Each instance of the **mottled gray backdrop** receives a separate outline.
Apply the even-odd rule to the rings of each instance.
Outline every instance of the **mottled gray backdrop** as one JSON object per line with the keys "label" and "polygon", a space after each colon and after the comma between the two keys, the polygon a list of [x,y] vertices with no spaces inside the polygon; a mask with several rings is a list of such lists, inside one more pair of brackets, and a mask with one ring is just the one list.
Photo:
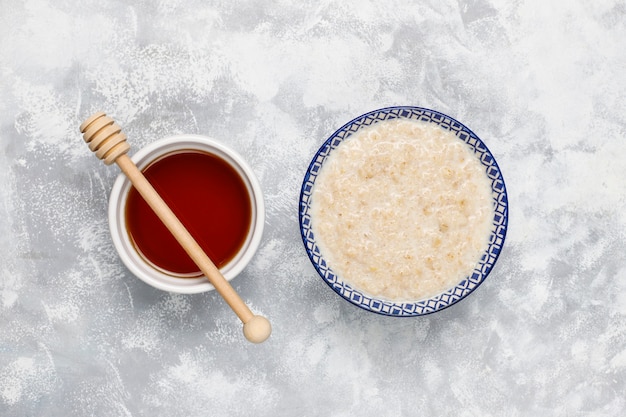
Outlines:
{"label": "mottled gray backdrop", "polygon": [[[415,416],[623,416],[626,412],[626,200],[626,5],[622,0],[574,1],[515,0],[403,1],[109,1],[4,0],[0,12],[0,416]],[[334,130],[361,113],[391,105],[418,105],[446,113],[466,124],[484,140],[500,164],[510,194],[510,231],[501,257],[488,281],[466,300],[433,316],[407,319],[387,318],[357,309],[334,294],[316,274],[303,249],[298,230],[298,195],[303,175],[315,150]],[[266,232],[256,258],[233,284],[253,309],[271,319],[275,332],[265,344],[251,345],[243,339],[237,318],[214,292],[184,297],[155,290],[132,276],[119,260],[109,237],[106,200],[119,170],[99,163],[82,142],[77,126],[95,110],[105,110],[124,127],[134,150],[166,136],[182,133],[204,134],[222,141],[245,155],[263,185],[267,207]]]}

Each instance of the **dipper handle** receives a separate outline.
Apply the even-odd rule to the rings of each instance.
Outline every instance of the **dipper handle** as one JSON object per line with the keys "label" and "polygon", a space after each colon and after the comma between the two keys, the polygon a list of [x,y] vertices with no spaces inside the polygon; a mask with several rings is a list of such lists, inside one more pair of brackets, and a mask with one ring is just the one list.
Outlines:
{"label": "dipper handle", "polygon": [[260,343],[267,339],[271,332],[271,325],[265,317],[254,315],[238,294],[172,211],[152,186],[130,158],[126,155],[130,148],[125,134],[121,132],[121,127],[103,112],[98,112],[87,119],[80,127],[85,141],[93,152],[108,165],[116,162],[120,168],[140,194],[215,288],[244,324],[243,330],[246,338],[253,343]]}

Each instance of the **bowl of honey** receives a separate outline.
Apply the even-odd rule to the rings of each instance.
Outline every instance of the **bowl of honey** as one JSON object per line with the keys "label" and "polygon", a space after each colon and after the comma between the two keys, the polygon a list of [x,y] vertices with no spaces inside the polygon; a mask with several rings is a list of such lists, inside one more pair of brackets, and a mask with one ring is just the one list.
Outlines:
{"label": "bowl of honey", "polygon": [[[228,281],[243,271],[258,249],[264,228],[265,210],[261,187],[249,165],[238,153],[215,139],[198,135],[179,135],[159,140],[143,148],[132,156],[133,161]],[[148,284],[165,291],[180,293],[198,293],[213,290],[214,288],[125,176],[120,173],[113,186],[109,202],[109,222],[113,243],[122,261],[133,274]]]}

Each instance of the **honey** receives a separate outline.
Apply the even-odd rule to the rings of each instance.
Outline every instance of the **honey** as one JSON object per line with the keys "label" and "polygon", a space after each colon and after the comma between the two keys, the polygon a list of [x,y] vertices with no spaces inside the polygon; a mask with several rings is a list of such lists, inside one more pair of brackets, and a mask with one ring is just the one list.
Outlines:
{"label": "honey", "polygon": [[[227,162],[218,156],[204,152],[190,150],[173,152],[164,156],[147,166],[143,171],[144,175],[218,268],[227,264],[239,251],[245,243],[252,223],[252,203],[247,187],[238,172]],[[196,277],[203,274],[135,189],[131,187],[127,199],[125,208],[126,226],[131,241],[140,255],[154,267],[170,275],[180,277]]]}

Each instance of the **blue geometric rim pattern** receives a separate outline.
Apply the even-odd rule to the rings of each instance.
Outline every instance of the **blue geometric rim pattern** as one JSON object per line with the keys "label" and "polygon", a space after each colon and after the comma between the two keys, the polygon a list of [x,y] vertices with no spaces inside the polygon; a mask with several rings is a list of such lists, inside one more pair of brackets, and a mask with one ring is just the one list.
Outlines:
{"label": "blue geometric rim pattern", "polygon": [[[453,305],[473,292],[487,277],[498,259],[506,236],[508,220],[508,202],[505,183],[496,160],[481,140],[469,129],[451,117],[436,111],[424,108],[409,106],[399,106],[380,109],[362,115],[349,122],[332,134],[319,149],[311,161],[303,181],[300,196],[299,216],[301,236],[309,258],[322,279],[337,293],[346,300],[363,309],[387,316],[407,317],[431,314]],[[395,302],[373,298],[344,283],[333,271],[332,267],[328,265],[316,242],[311,227],[311,194],[318,174],[325,160],[334,149],[358,130],[379,122],[394,119],[407,119],[426,122],[435,124],[453,133],[470,147],[479,158],[492,185],[492,194],[494,207],[493,228],[488,247],[473,272],[454,287],[432,298],[411,302]]]}

